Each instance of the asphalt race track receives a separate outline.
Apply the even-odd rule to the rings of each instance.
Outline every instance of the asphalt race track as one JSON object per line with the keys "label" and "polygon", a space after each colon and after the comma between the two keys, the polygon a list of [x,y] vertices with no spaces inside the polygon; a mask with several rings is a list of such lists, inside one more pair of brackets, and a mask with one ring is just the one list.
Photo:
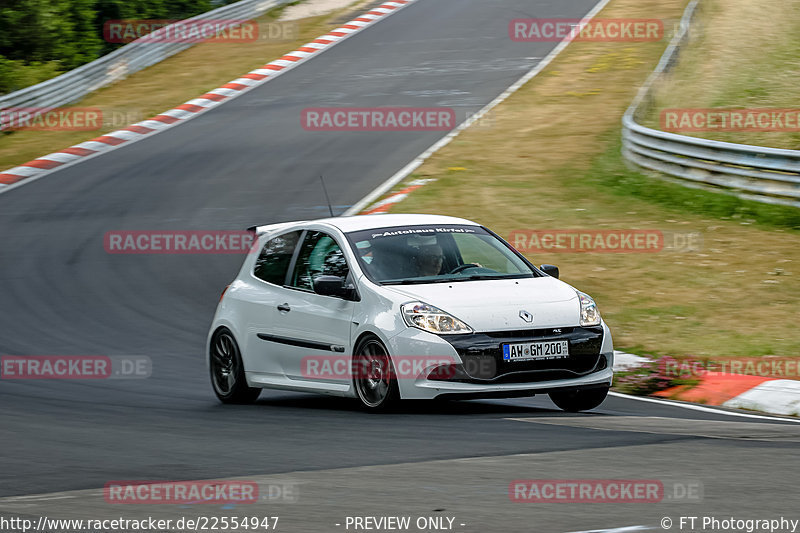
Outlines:
{"label": "asphalt race track", "polygon": [[[223,406],[213,396],[203,358],[205,336],[220,292],[240,266],[240,255],[109,255],[103,248],[103,234],[113,230],[219,230],[327,215],[318,176],[323,173],[338,215],[443,136],[443,132],[332,133],[303,131],[299,117],[305,107],[438,106],[455,107],[460,122],[500,94],[553,49],[556,43],[512,43],[507,34],[511,18],[579,18],[592,9],[596,0],[422,0],[280,77],[182,125],[0,195],[0,353],[18,355],[147,355],[153,362],[152,377],[138,380],[0,381],[0,510],[5,514],[98,518],[123,512],[104,503],[97,490],[110,480],[245,478],[300,487],[296,502],[273,501],[238,512],[280,515],[282,531],[338,531],[348,515],[382,514],[455,517],[454,529],[461,531],[575,531],[638,525],[659,529],[663,517],[706,515],[769,518],[785,514],[800,496],[795,477],[800,454],[800,424],[774,419],[742,417],[613,397],[591,414],[565,415],[543,397],[505,401],[413,403],[390,415],[365,415],[349,400],[265,391],[256,406]],[[701,497],[651,504],[535,504],[510,502],[507,487],[513,479],[658,479],[670,484],[702,486]],[[163,507],[124,509],[126,515],[232,514],[219,506]],[[79,491],[34,498],[22,496]]]}
{"label": "asphalt race track", "polygon": [[[17,498],[0,498],[0,511],[31,517],[88,518],[214,516],[279,516],[283,531],[339,531],[347,516],[393,515],[451,517],[456,531],[583,531],[636,525],[658,530],[663,517],[698,516],[773,518],[787,515],[800,493],[794,478],[800,454],[800,425],[705,413],[613,397],[591,415],[564,415],[545,399],[410,404],[398,413],[378,416],[359,412],[352,402],[295,394],[266,393],[256,406],[229,408],[216,404],[200,391],[187,398],[160,397],[136,402],[137,414],[132,413],[133,399],[103,408],[43,401],[23,416],[11,416],[7,456],[4,491],[19,494],[89,486],[91,490]],[[109,480],[233,478],[257,482],[266,495],[267,487],[290,488],[289,495],[251,505],[122,506],[105,504],[102,487]],[[665,499],[659,503],[587,504],[510,502],[508,484],[517,479],[626,479],[659,480],[665,485]],[[29,427],[32,420],[39,424],[35,434]]]}

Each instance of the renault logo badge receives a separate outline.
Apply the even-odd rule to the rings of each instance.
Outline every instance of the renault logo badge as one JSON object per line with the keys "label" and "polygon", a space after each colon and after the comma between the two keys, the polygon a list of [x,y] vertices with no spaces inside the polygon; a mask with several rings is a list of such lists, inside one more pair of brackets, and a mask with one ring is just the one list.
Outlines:
{"label": "renault logo badge", "polygon": [[528,312],[522,309],[519,313],[520,318],[521,318],[526,322],[530,323],[533,322],[533,315]]}

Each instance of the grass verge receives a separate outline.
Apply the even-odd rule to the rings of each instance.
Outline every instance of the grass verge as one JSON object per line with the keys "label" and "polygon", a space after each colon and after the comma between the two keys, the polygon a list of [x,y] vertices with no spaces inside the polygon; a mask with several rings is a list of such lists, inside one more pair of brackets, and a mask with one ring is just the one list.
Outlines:
{"label": "grass verge", "polygon": [[[672,108],[784,108],[797,109],[797,88],[800,84],[800,12],[795,3],[784,0],[765,0],[758,2],[747,0],[703,0],[699,6],[692,34],[694,38],[682,51],[678,65],[656,88],[654,109],[644,124],[658,129],[660,110]],[[723,141],[798,150],[800,146],[800,132],[779,131],[775,132],[702,132],[685,134]]]}
{"label": "grass verge", "polygon": [[[391,212],[431,212],[465,217],[481,222],[506,237],[518,229],[655,229],[667,232],[699,232],[703,240],[699,251],[624,254],[544,252],[526,255],[536,262],[560,265],[563,279],[593,295],[613,332],[617,347],[635,354],[703,357],[780,355],[795,356],[800,352],[800,334],[795,324],[800,301],[800,272],[794,272],[800,257],[800,234],[795,213],[661,182],[629,170],[620,157],[618,136],[621,116],[663,52],[666,43],[631,43],[574,42],[535,79],[494,110],[487,126],[470,128],[432,157],[408,179],[438,178],[395,206]],[[603,18],[664,18],[668,29],[681,18],[686,0],[614,0],[599,16]]]}

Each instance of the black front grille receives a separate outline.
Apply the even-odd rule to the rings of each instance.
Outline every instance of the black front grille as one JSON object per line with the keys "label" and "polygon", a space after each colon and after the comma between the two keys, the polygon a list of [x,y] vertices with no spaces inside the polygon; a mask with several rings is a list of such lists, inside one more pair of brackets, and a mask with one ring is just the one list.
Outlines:
{"label": "black front grille", "polygon": [[[443,380],[479,383],[516,383],[544,381],[579,377],[605,368],[608,363],[600,354],[603,336],[603,327],[580,327],[539,329],[478,333],[466,335],[442,335],[456,350],[465,363]],[[511,362],[503,360],[502,349],[503,344],[568,340],[569,354],[568,358]]]}
{"label": "black front grille", "polygon": [[493,338],[498,338],[502,339],[507,338],[532,338],[565,335],[573,332],[576,328],[572,327],[566,327],[564,328],[529,329],[507,331],[489,332],[483,334]]}

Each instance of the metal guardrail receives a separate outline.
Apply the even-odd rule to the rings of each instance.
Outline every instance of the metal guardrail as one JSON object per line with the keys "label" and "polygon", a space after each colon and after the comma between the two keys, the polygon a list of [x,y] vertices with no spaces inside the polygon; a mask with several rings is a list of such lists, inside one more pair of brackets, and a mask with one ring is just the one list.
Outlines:
{"label": "metal guardrail", "polygon": [[[24,89],[0,96],[0,109],[12,107],[47,108],[54,108],[77,101],[89,93],[122,79],[131,74],[160,62],[177,53],[199,43],[181,43],[159,42],[142,38],[124,46],[98,59],[52,79]],[[272,8],[288,3],[293,0],[242,0],[184,20],[180,22],[211,20],[220,21],[219,28],[235,26],[235,21],[239,22],[257,17]],[[171,26],[157,31],[166,32]]]}
{"label": "metal guardrail", "polygon": [[653,101],[653,84],[674,66],[681,48],[689,39],[692,22],[700,0],[691,0],[680,23],[680,27],[658,65],[623,116],[622,153],[626,159],[637,166],[676,178],[683,185],[715,190],[767,203],[800,207],[800,151],[737,144],[680,135],[652,129],[637,123],[636,119],[641,118]]}

